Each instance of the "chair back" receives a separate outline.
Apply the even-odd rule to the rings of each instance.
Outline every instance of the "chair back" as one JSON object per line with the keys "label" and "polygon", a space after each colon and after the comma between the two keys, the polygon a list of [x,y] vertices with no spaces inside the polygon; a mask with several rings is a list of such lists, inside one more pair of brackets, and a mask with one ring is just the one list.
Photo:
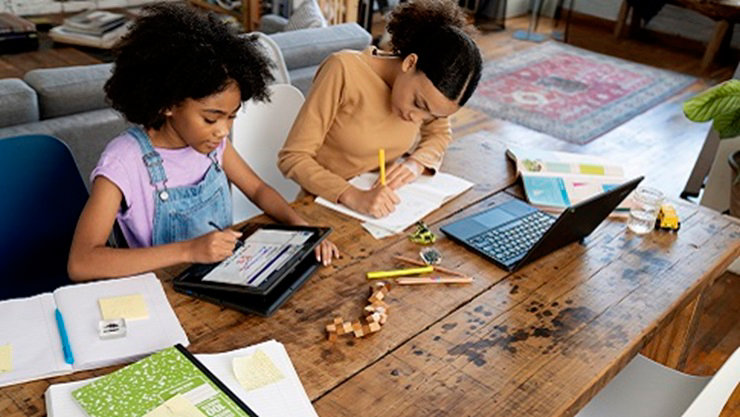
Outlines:
{"label": "chair back", "polygon": [[0,276],[3,282],[0,286],[0,300],[33,295],[53,290],[59,286],[71,283],[67,274],[67,262],[71,242],[78,219],[88,197],[88,192],[71,152],[65,144],[52,136],[42,135],[25,135],[0,140]]}
{"label": "chair back", "polygon": [[[274,84],[270,86],[270,102],[256,102],[251,100],[246,103],[238,113],[232,128],[232,139],[233,145],[236,150],[261,179],[278,191],[289,203],[295,199],[300,189],[296,183],[284,177],[277,167],[277,156],[285,141],[295,119],[304,101],[302,93],[296,88],[287,84]],[[233,215],[234,221],[238,222],[252,217],[262,212],[254,205],[237,188],[232,185]]]}
{"label": "chair back", "polygon": [[683,414],[682,417],[719,417],[728,400],[732,394],[740,385],[740,347],[738,347],[728,359],[720,368]]}
{"label": "chair back", "polygon": [[291,80],[288,71],[284,58],[280,49],[276,42],[269,36],[261,32],[252,32],[248,35],[254,35],[263,51],[266,53],[267,57],[274,65],[271,69],[271,73],[274,78],[274,83],[279,84],[290,84]]}

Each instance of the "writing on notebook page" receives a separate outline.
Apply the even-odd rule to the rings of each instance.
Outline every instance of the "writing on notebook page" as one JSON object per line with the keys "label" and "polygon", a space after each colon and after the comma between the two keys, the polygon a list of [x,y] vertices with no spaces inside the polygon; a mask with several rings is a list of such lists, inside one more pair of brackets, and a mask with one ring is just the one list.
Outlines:
{"label": "writing on notebook page", "polygon": [[119,318],[123,318],[127,320],[149,319],[149,311],[143,296],[140,293],[135,295],[131,295],[98,299],[102,317],[105,321]]}
{"label": "writing on notebook page", "polygon": [[5,345],[0,345],[0,373],[12,371],[13,370],[12,359],[12,345],[7,344]]}
{"label": "writing on notebook page", "polygon": [[255,353],[248,356],[234,358],[232,364],[235,375],[241,386],[248,392],[279,381],[285,377],[272,361],[269,356],[258,349]]}
{"label": "writing on notebook page", "polygon": [[143,417],[206,417],[192,402],[180,394],[177,394],[153,410],[144,415]]}

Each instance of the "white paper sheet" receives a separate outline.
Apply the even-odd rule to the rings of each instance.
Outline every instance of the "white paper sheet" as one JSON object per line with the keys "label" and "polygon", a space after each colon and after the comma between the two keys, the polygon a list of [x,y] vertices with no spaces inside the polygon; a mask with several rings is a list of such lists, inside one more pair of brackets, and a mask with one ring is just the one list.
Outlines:
{"label": "white paper sheet", "polygon": [[[365,227],[376,239],[399,233],[423,218],[449,200],[460,194],[475,185],[468,181],[450,174],[438,173],[433,176],[421,176],[415,181],[400,188],[396,192],[401,201],[396,207],[394,212],[383,218],[378,219],[356,212],[343,205],[333,203],[320,197],[316,198],[317,203],[339,212],[361,220],[370,227]],[[351,184],[360,189],[365,190],[370,189],[377,179],[378,174],[372,173],[365,173],[350,180]]]}

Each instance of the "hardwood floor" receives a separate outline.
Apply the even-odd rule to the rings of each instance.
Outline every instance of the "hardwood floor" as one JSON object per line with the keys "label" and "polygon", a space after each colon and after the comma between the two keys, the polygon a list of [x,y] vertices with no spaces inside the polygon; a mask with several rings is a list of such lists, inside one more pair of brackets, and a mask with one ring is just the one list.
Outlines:
{"label": "hardwood floor", "polygon": [[[717,63],[706,73],[700,73],[701,51],[694,48],[676,49],[650,37],[617,40],[612,37],[612,28],[600,21],[577,16],[571,25],[569,40],[571,45],[657,67],[694,75],[702,78],[686,92],[670,99],[585,145],[574,145],[512,123],[495,119],[467,108],[460,111],[453,119],[453,131],[457,138],[483,129],[504,143],[602,155],[627,166],[628,174],[644,173],[647,177],[645,184],[658,187],[671,198],[679,198],[710,125],[689,122],[682,114],[681,104],[689,96],[715,83],[730,78],[737,63]],[[699,329],[684,372],[702,375],[713,374],[740,343],[740,277],[727,272],[712,287],[699,324]],[[20,77],[27,71],[34,68],[92,64],[100,60],[74,48],[47,48],[40,51],[0,56],[0,78]],[[516,51],[532,47],[533,43],[515,40],[511,36],[515,29],[526,29],[529,22],[527,17],[508,19],[506,31],[481,34],[478,40],[485,59],[496,59]],[[722,416],[740,417],[740,390],[735,393]],[[553,21],[543,18],[538,29],[539,33],[551,33]],[[374,34],[378,35],[383,26],[374,25]]]}

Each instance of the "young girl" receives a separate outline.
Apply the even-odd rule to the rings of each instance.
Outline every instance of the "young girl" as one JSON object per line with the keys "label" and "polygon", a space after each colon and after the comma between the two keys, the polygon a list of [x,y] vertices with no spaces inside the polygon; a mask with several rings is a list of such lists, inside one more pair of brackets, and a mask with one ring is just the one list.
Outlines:
{"label": "young girl", "polygon": [[[438,169],[451,138],[448,117],[465,104],[475,89],[480,78],[482,62],[478,48],[466,32],[465,16],[456,3],[448,0],[413,0],[397,7],[392,13],[387,28],[390,34],[393,53],[387,56],[373,47],[363,52],[343,51],[333,54],[323,62],[315,77],[312,89],[297,118],[279,156],[278,165],[283,174],[299,183],[305,191],[345,205],[357,211],[377,217],[382,217],[392,212],[399,200],[393,191],[424,173],[432,173]],[[348,183],[349,178],[378,168],[378,151],[385,148],[386,158],[397,161],[387,172],[387,187],[378,186],[368,191],[359,190]],[[399,159],[413,148],[418,135],[420,139],[415,149],[403,160]]]}
{"label": "young girl", "polygon": [[[251,98],[267,100],[266,84],[271,78],[268,62],[257,49],[254,41],[239,37],[213,15],[202,15],[186,7],[164,4],[146,8],[129,33],[117,46],[117,56],[112,76],[104,86],[108,99],[129,121],[139,126],[128,130],[110,142],[91,175],[92,191],[77,226],[69,257],[68,272],[73,281],[130,275],[182,263],[210,263],[223,260],[232,253],[240,233],[228,229],[232,221],[229,182],[233,183],[267,214],[279,221],[295,225],[307,224],[276,191],[260,180],[233,148],[227,137],[242,102]],[[131,249],[117,249],[104,246],[117,218]],[[316,251],[316,257],[326,265],[339,253],[333,243],[325,242]]]}

